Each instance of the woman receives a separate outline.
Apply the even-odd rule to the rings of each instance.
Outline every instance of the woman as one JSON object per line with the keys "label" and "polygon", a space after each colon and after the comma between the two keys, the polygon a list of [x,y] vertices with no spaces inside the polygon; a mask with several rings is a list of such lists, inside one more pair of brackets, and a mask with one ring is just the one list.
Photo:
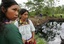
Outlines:
{"label": "woman", "polygon": [[35,33],[35,29],[31,20],[28,19],[28,14],[29,14],[28,10],[24,9],[21,9],[19,13],[20,14],[19,17],[20,15],[19,23],[19,27],[17,22],[13,23],[18,27],[20,32],[22,35],[22,37],[24,44],[34,44],[35,43],[34,39],[36,39],[34,37]]}
{"label": "woman", "polygon": [[21,37],[21,35],[18,30],[18,29],[15,25],[10,22],[11,21],[15,20],[18,16],[18,12],[19,8],[18,4],[13,0],[2,0],[2,2],[0,8],[0,44],[23,44]]}

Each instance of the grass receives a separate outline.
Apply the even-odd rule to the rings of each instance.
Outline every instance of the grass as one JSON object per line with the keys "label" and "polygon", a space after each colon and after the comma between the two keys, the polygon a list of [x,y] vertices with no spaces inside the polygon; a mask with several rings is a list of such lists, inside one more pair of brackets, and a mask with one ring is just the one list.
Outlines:
{"label": "grass", "polygon": [[37,35],[35,35],[36,40],[36,44],[46,44],[46,41],[42,38],[41,38]]}

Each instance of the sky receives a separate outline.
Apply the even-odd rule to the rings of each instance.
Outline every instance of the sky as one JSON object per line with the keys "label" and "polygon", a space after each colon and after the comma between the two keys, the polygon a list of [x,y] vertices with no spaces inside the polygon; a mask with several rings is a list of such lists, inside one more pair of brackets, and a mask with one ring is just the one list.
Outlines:
{"label": "sky", "polygon": [[[64,5],[64,0],[55,0],[55,6],[60,6]],[[60,2],[57,2],[58,1]]]}
{"label": "sky", "polygon": [[14,0],[17,2],[23,5],[23,3],[29,1],[27,0]]}
{"label": "sky", "polygon": [[[64,5],[64,0],[60,0],[55,0],[55,6],[59,6]],[[29,1],[27,0],[15,0],[16,2],[21,4],[23,4],[21,5],[25,7],[23,3]],[[0,0],[0,4],[1,2],[1,0]],[[60,2],[58,3],[57,1],[58,1]]]}
{"label": "sky", "polygon": [[[64,0],[54,0],[55,2],[55,6],[60,6],[64,5]],[[17,2],[22,4],[23,6],[23,2],[27,2],[29,0],[16,0]],[[57,2],[58,1],[60,2]]]}

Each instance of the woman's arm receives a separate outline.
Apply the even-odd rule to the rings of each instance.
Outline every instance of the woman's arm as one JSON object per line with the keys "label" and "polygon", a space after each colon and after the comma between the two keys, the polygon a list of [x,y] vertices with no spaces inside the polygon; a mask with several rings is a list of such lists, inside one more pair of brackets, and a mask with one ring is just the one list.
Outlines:
{"label": "woman's arm", "polygon": [[35,28],[31,20],[29,20],[30,25],[30,29],[32,34],[32,38],[29,40],[27,41],[31,41],[34,42],[35,36],[34,38],[35,34]]}
{"label": "woman's arm", "polygon": [[32,35],[32,42],[34,42],[35,38],[35,32],[33,30]]}
{"label": "woman's arm", "polygon": [[23,44],[22,39],[20,38],[22,38],[20,33],[19,32],[17,27],[13,25],[9,26],[11,25],[7,26],[6,31],[7,29],[6,39],[8,40],[9,44]]}
{"label": "woman's arm", "polygon": [[34,38],[35,36],[35,32],[33,30],[32,35],[32,39],[36,39]]}
{"label": "woman's arm", "polygon": [[32,38],[26,42],[28,42],[32,41],[30,42],[34,43],[35,37],[34,39],[35,33],[36,32],[32,32]]}

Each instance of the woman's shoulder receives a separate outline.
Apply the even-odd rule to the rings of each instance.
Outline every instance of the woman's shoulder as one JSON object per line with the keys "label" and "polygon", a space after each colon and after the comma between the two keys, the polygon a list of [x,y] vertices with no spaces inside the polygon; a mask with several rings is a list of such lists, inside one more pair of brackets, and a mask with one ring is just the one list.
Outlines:
{"label": "woman's shoulder", "polygon": [[29,24],[33,24],[32,20],[30,18],[29,20],[28,18]]}
{"label": "woman's shoulder", "polygon": [[9,33],[9,34],[13,34],[13,32],[18,32],[18,28],[13,24],[12,23],[8,24],[5,24],[5,26],[4,31],[5,35]]}
{"label": "woman's shoulder", "polygon": [[29,22],[32,22],[31,19],[28,19]]}
{"label": "woman's shoulder", "polygon": [[5,24],[5,27],[14,27],[14,24],[12,23],[8,24]]}
{"label": "woman's shoulder", "polygon": [[14,24],[10,23],[11,24],[6,24],[5,27],[7,29],[17,29],[17,28]]}

